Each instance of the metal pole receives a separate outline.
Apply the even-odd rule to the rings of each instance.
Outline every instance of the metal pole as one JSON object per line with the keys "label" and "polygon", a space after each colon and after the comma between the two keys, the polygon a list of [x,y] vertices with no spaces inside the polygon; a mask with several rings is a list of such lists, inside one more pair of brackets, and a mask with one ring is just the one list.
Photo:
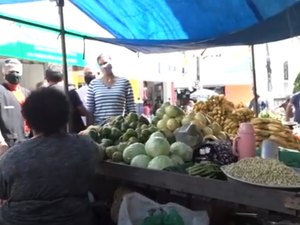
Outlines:
{"label": "metal pole", "polygon": [[[57,6],[58,6],[60,21],[60,35],[61,39],[62,57],[63,66],[64,84],[64,90],[69,103],[71,109],[70,95],[69,97],[68,71],[67,57],[66,48],[65,32],[64,19],[63,6],[64,8],[64,0],[56,0]],[[67,131],[70,131],[71,129],[72,114],[70,109],[69,122],[69,123],[67,127]]]}
{"label": "metal pole", "polygon": [[259,108],[258,101],[257,89],[256,78],[256,73],[255,62],[254,45],[251,45],[251,52],[252,66],[253,82],[253,92],[254,96],[255,112],[257,117],[259,112],[258,106]]}
{"label": "metal pole", "polygon": [[196,58],[196,78],[199,82],[200,80],[200,58],[198,55]]}
{"label": "metal pole", "polygon": [[271,63],[269,49],[268,44],[266,44],[266,67],[267,71],[268,87],[268,91],[271,92],[272,90],[272,74]]}

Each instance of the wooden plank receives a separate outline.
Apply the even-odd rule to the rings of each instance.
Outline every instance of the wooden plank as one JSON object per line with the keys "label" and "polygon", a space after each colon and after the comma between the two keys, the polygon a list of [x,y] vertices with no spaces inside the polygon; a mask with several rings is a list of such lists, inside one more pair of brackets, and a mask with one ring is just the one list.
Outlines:
{"label": "wooden plank", "polygon": [[285,200],[296,197],[296,192],[285,191],[281,190],[258,187],[237,182],[231,182],[195,177],[163,171],[158,171],[133,167],[114,163],[102,162],[98,171],[99,175],[103,175],[112,178],[140,184],[149,185],[155,187],[162,188],[174,191],[221,200],[255,207],[259,208],[283,213],[293,215],[297,215],[297,210],[285,208]]}

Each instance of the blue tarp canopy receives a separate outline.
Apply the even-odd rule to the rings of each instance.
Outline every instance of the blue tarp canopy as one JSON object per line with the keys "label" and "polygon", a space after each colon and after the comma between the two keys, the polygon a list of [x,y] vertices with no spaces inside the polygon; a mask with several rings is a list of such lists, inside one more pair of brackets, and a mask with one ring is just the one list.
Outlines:
{"label": "blue tarp canopy", "polygon": [[[184,0],[122,0],[118,1],[112,0],[69,0],[84,13],[102,27],[111,33],[116,38],[110,38],[96,37],[98,40],[123,46],[138,51],[146,53],[175,51],[182,50],[188,50],[218,46],[249,44],[256,44],[274,41],[300,35],[300,0],[281,0],[277,1],[271,0]],[[25,2],[29,2],[33,0],[0,0],[0,4],[7,4]]]}

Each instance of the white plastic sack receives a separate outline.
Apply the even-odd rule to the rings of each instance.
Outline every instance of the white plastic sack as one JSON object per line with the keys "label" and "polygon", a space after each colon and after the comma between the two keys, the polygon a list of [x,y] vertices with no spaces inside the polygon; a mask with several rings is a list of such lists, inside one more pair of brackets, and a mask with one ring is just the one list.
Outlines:
{"label": "white plastic sack", "polygon": [[167,211],[170,209],[175,209],[180,215],[184,221],[185,225],[209,225],[209,217],[205,211],[193,211],[182,206],[174,203],[168,203],[163,205],[153,201],[138,193],[134,192],[124,196],[120,209],[118,219],[118,225],[140,225],[144,218],[148,216],[148,211],[152,209],[157,209],[161,208]]}

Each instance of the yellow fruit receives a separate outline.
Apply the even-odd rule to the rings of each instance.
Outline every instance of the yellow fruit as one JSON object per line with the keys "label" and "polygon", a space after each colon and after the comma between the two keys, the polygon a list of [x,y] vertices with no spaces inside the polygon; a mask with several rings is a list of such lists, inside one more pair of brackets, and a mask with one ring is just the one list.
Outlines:
{"label": "yellow fruit", "polygon": [[252,124],[255,125],[261,124],[264,123],[262,119],[260,118],[253,118],[251,121]]}
{"label": "yellow fruit", "polygon": [[200,122],[196,120],[194,120],[190,123],[193,124],[196,126],[198,133],[202,134],[200,133],[202,133],[202,129],[205,128],[205,125],[204,125]]}
{"label": "yellow fruit", "polygon": [[270,131],[281,132],[282,130],[282,126],[280,126],[272,124],[268,124],[268,126],[267,126]]}
{"label": "yellow fruit", "polygon": [[270,131],[266,130],[255,129],[255,133],[257,136],[268,137],[270,136]]}
{"label": "yellow fruit", "polygon": [[212,135],[206,135],[205,137],[204,135],[203,141],[214,140],[212,141],[217,140],[219,139],[215,136],[213,135]]}
{"label": "yellow fruit", "polygon": [[208,135],[213,135],[213,131],[210,127],[206,127],[202,129],[202,131],[205,136]]}
{"label": "yellow fruit", "polygon": [[205,115],[204,115],[200,112],[199,112],[195,114],[194,119],[194,120],[198,121],[202,124],[207,125],[207,121]]}
{"label": "yellow fruit", "polygon": [[227,135],[223,132],[220,132],[217,136],[217,138],[224,140],[227,139]]}
{"label": "yellow fruit", "polygon": [[169,130],[173,132],[174,131],[179,127],[180,127],[180,125],[177,121],[176,119],[172,118],[168,120],[166,124],[166,126]]}
{"label": "yellow fruit", "polygon": [[278,145],[282,147],[286,147],[287,145],[287,141],[286,143],[285,139],[282,138],[274,135],[271,135],[268,139],[273,141],[277,143],[278,143]]}
{"label": "yellow fruit", "polygon": [[183,125],[190,124],[191,123],[193,119],[189,117],[185,117],[181,120],[181,124]]}
{"label": "yellow fruit", "polygon": [[221,126],[217,123],[215,122],[213,122],[210,126],[210,127],[213,131],[214,134],[219,134],[222,130]]}

